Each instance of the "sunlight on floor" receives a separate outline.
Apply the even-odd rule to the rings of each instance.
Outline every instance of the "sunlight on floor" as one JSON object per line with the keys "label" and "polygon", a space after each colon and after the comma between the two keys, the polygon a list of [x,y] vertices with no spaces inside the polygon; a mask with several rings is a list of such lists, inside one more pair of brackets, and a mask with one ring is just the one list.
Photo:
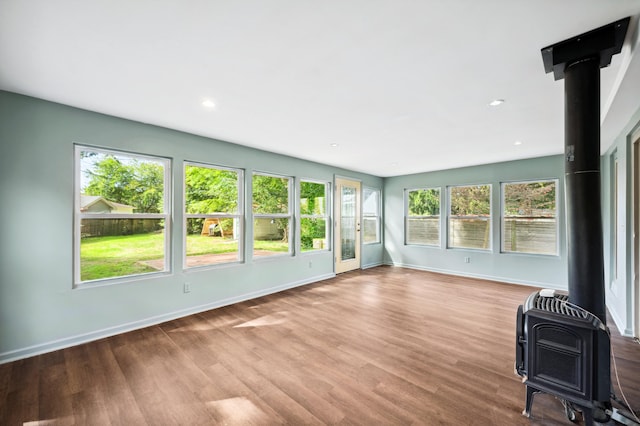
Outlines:
{"label": "sunlight on floor", "polygon": [[208,402],[206,406],[215,411],[215,415],[220,424],[231,425],[242,425],[259,423],[266,419],[266,414],[251,401],[245,397],[236,397],[222,400]]}
{"label": "sunlight on floor", "polygon": [[176,328],[168,331],[170,333],[182,332],[199,331],[207,331],[221,328],[231,326],[239,321],[235,318],[231,318],[228,320],[219,320],[214,323],[204,322],[198,322],[194,324]]}
{"label": "sunlight on floor", "polygon": [[282,311],[270,315],[266,315],[256,319],[234,326],[233,328],[248,327],[255,327],[277,325],[287,322],[288,311]]}
{"label": "sunlight on floor", "polygon": [[31,421],[27,422],[23,422],[23,426],[39,426],[48,425],[71,424],[75,424],[73,416],[64,416],[66,417],[57,418],[42,420]]}

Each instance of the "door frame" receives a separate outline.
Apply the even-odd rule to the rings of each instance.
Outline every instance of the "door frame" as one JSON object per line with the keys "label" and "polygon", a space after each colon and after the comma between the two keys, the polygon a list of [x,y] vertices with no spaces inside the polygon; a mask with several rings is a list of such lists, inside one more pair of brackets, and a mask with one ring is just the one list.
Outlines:
{"label": "door frame", "polygon": [[633,264],[633,274],[631,282],[631,301],[630,305],[632,310],[633,323],[632,328],[634,337],[640,338],[640,127],[637,127],[631,134],[630,142],[633,157],[632,196],[633,232],[633,256],[632,260]]}
{"label": "door frame", "polygon": [[[362,240],[361,235],[362,211],[362,180],[344,176],[334,175],[334,236],[333,240],[334,244],[334,270],[335,274],[361,269]],[[342,253],[341,244],[341,215],[342,199],[340,190],[342,183],[348,183],[355,184],[356,188],[356,229],[355,252],[355,260],[342,263],[341,257]]]}

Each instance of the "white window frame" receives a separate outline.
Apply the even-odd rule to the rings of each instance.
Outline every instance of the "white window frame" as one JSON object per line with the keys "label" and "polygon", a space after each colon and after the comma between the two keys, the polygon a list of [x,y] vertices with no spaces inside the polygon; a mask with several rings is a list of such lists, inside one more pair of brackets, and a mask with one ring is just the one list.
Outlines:
{"label": "white window frame", "polygon": [[[251,185],[252,189],[252,205],[254,199],[253,188],[254,178],[256,175],[272,177],[282,179],[287,179],[288,183],[287,199],[288,213],[272,213],[268,214],[255,212],[252,206],[251,210],[253,223],[252,242],[252,256],[253,260],[271,259],[275,257],[292,256],[295,254],[295,245],[294,241],[295,229],[294,201],[294,196],[293,192],[294,184],[294,178],[290,176],[258,171],[252,173]],[[289,223],[288,236],[288,251],[266,256],[260,256],[256,257],[253,253],[255,253],[255,223],[256,219],[284,219],[288,219]]]}
{"label": "white window frame", "polygon": [[[207,268],[212,268],[225,265],[243,263],[245,258],[244,243],[244,216],[244,170],[230,167],[190,161],[185,161],[183,165],[183,212],[184,216],[183,223],[183,269],[187,270]],[[237,210],[235,214],[227,213],[199,214],[186,213],[186,170],[187,166],[207,168],[217,170],[231,171],[237,173],[238,186],[237,201]],[[236,220],[237,232],[236,238],[238,242],[238,248],[237,259],[232,261],[214,263],[196,266],[187,266],[187,219],[198,219],[206,219],[210,218],[215,219],[227,219],[231,218]]]}
{"label": "white window frame", "polygon": [[[405,245],[410,245],[434,247],[441,247],[442,243],[442,216],[443,192],[441,187],[420,187],[418,188],[406,188],[404,191],[404,214],[405,218],[404,225],[404,241]],[[438,221],[438,242],[434,244],[413,242],[409,242],[408,233],[409,228],[408,224],[410,219],[426,219],[435,218],[435,215],[423,215],[409,216],[409,196],[410,192],[418,191],[422,190],[438,190],[439,194],[439,215],[437,215]]]}
{"label": "white window frame", "polygon": [[[382,193],[381,189],[367,186],[362,186],[362,198],[363,196],[362,205],[363,205],[362,210],[363,219],[362,220],[362,245],[380,244],[382,240],[381,233],[381,213]],[[374,219],[376,227],[376,237],[375,241],[365,241],[365,219]],[[366,195],[367,191],[378,193],[377,194],[376,212],[373,214],[368,213],[365,209],[365,205]]]}
{"label": "white window frame", "polygon": [[[517,255],[550,256],[559,256],[559,231],[558,208],[559,183],[558,179],[535,179],[533,180],[516,181],[506,182],[501,182],[501,224],[500,249],[502,254]],[[522,184],[545,183],[550,182],[554,183],[555,187],[555,253],[542,253],[526,251],[513,251],[505,249],[506,222],[507,216],[505,210],[506,206],[505,197],[505,185]]]}
{"label": "white window frame", "polygon": [[[74,288],[118,283],[141,279],[153,275],[166,274],[171,272],[170,244],[171,240],[171,180],[172,168],[171,159],[164,157],[106,148],[100,148],[86,145],[74,144],[74,241],[73,248],[74,252],[73,281]],[[136,274],[81,281],[81,225],[83,219],[153,219],[164,220],[164,270]],[[81,154],[84,150],[109,155],[116,155],[139,159],[161,162],[164,166],[163,199],[163,213],[81,213],[81,181],[82,163]]]}
{"label": "white window frame", "polygon": [[[455,250],[469,250],[489,252],[493,251],[493,185],[488,183],[480,183],[478,184],[464,184],[447,186],[447,222],[446,226],[447,238],[447,248]],[[489,186],[489,216],[485,217],[477,215],[457,216],[454,217],[451,213],[451,191],[453,188],[472,187],[480,187],[483,186]],[[451,221],[453,218],[458,219],[474,219],[487,221],[489,225],[488,234],[489,232],[488,248],[483,248],[460,246],[453,246],[451,242],[451,237],[450,233],[451,225]]]}
{"label": "white window frame", "polygon": [[[316,253],[324,251],[329,251],[331,247],[331,237],[330,233],[331,227],[331,218],[329,213],[331,210],[330,193],[331,195],[331,186],[330,182],[312,179],[303,178],[298,179],[297,190],[296,210],[295,214],[298,219],[296,226],[297,231],[296,245],[297,243],[296,252],[303,254],[307,254]],[[314,214],[310,215],[301,213],[301,208],[302,192],[301,187],[303,182],[325,185],[325,210],[324,215],[318,215]],[[325,236],[326,246],[321,249],[314,249],[303,251],[301,245],[301,223],[302,219],[320,219],[325,220]]]}

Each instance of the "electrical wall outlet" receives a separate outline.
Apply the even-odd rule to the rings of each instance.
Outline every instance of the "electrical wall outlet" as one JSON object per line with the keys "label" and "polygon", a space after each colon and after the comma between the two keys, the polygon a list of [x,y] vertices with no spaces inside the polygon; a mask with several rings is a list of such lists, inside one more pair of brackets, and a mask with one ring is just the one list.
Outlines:
{"label": "electrical wall outlet", "polygon": [[185,282],[183,288],[183,292],[186,293],[190,293],[191,291],[191,284],[189,282]]}
{"label": "electrical wall outlet", "polygon": [[470,257],[464,257],[464,262],[466,263],[470,263]]}

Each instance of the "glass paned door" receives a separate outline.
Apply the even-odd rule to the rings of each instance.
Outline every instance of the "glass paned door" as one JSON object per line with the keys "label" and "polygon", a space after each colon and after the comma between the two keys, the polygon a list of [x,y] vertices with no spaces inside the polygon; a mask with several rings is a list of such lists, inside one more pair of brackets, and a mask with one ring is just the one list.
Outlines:
{"label": "glass paned door", "polygon": [[348,260],[355,259],[355,244],[357,232],[360,230],[356,228],[356,188],[345,186],[340,187],[341,193],[341,203],[340,226],[341,258],[343,261]]}
{"label": "glass paned door", "polygon": [[335,246],[336,256],[335,260],[336,264],[335,268],[337,273],[344,272],[360,268],[360,222],[361,218],[360,201],[361,183],[357,181],[353,181],[340,178],[336,178],[336,231]]}

